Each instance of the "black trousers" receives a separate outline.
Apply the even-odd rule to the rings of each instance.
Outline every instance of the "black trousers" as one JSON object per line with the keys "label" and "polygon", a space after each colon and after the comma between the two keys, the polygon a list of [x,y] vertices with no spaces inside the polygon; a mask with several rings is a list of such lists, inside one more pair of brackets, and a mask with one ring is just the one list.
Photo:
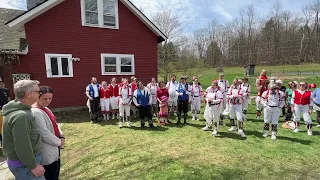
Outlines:
{"label": "black trousers", "polygon": [[178,119],[181,119],[181,115],[183,111],[185,117],[184,118],[186,119],[188,111],[189,105],[189,100],[178,100]]}
{"label": "black trousers", "polygon": [[91,101],[90,99],[90,109],[91,109],[90,113],[90,117],[91,121],[97,121],[98,117],[98,114],[100,105],[100,101],[99,97],[95,98]]}
{"label": "black trousers", "polygon": [[292,117],[291,105],[289,104],[288,103],[287,111],[285,119],[285,121],[290,121]]}
{"label": "black trousers", "polygon": [[151,107],[149,105],[145,107],[138,107],[140,117],[141,121],[141,124],[144,124],[145,122],[145,120],[147,117],[149,124],[152,124],[152,120]]}
{"label": "black trousers", "polygon": [[316,120],[317,118],[317,123],[320,124],[320,111],[316,111],[317,115]]}

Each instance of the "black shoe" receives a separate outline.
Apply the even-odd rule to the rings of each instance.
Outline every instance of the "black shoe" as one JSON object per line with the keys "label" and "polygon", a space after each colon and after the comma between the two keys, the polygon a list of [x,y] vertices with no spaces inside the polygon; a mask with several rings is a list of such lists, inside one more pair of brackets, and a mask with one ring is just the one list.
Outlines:
{"label": "black shoe", "polygon": [[143,124],[141,124],[141,128],[145,127],[145,125]]}
{"label": "black shoe", "polygon": [[184,125],[188,125],[187,121],[185,119],[184,121]]}
{"label": "black shoe", "polygon": [[154,128],[154,125],[153,124],[149,124],[149,126],[150,128]]}
{"label": "black shoe", "polygon": [[177,122],[178,125],[181,124],[180,118]]}

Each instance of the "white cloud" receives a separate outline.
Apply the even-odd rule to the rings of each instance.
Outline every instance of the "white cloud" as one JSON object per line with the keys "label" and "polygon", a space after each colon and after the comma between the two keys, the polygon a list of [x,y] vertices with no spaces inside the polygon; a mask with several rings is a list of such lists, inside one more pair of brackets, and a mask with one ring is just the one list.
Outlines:
{"label": "white cloud", "polygon": [[216,4],[212,9],[212,11],[216,13],[221,15],[228,20],[232,20],[233,18],[233,16],[225,9],[218,4]]}
{"label": "white cloud", "polygon": [[13,9],[26,10],[25,5],[26,7],[26,2],[23,0],[0,0],[0,7],[2,8]]}

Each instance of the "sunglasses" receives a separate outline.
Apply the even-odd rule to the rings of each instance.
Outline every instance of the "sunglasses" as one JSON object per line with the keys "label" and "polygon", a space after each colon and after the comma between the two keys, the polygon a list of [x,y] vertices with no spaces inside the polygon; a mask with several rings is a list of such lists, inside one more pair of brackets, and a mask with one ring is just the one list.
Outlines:
{"label": "sunglasses", "polygon": [[305,86],[307,84],[300,84],[300,86]]}

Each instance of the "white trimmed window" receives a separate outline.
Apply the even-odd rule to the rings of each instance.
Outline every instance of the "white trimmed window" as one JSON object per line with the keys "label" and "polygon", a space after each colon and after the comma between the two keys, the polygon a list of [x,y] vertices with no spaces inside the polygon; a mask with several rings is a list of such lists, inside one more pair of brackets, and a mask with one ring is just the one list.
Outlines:
{"label": "white trimmed window", "polygon": [[46,69],[46,73],[48,78],[69,77],[73,77],[72,54],[45,54]]}
{"label": "white trimmed window", "polygon": [[81,0],[82,23],[82,25],[87,26],[118,29],[119,28],[118,17],[118,0]]}
{"label": "white trimmed window", "polygon": [[121,74],[126,75],[134,75],[134,55],[118,54],[101,54],[101,63],[102,75],[117,75]]}

